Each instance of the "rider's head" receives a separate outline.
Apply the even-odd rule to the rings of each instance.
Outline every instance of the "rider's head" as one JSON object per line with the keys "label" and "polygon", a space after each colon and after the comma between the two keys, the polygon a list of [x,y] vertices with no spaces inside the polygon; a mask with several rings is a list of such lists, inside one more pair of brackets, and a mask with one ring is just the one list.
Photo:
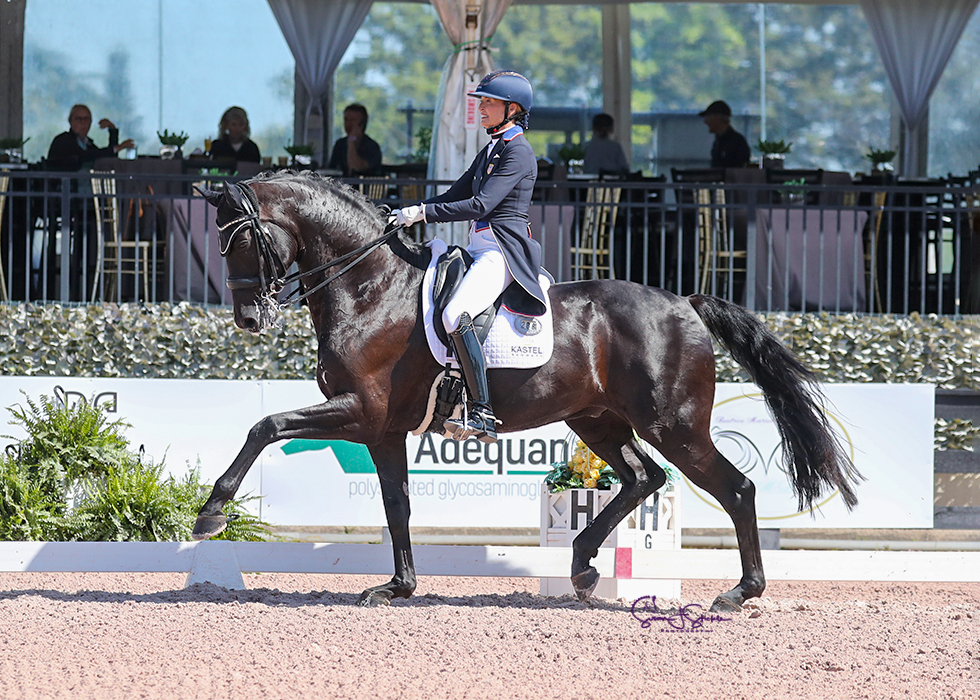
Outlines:
{"label": "rider's head", "polygon": [[[499,70],[490,73],[483,78],[475,90],[468,95],[475,97],[484,97],[499,100],[504,103],[504,120],[487,128],[487,133],[494,133],[508,122],[516,123],[526,129],[528,125],[528,117],[532,104],[533,93],[532,88],[527,78],[517,72],[505,70]],[[513,104],[517,109],[511,109]]]}

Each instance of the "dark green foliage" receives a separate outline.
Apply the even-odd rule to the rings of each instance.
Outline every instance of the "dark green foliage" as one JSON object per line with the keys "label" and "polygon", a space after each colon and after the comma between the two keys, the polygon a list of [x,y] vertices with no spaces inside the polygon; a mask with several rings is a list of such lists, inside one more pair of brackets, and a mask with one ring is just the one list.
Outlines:
{"label": "dark green foliage", "polygon": [[[209,488],[201,484],[199,467],[192,468],[180,479],[163,475],[164,463],[145,462],[131,450],[122,430],[129,426],[121,420],[109,421],[101,407],[83,400],[71,405],[41,395],[37,404],[25,396],[26,407],[16,406],[8,409],[28,435],[15,454],[0,455],[0,540],[77,541],[189,541],[196,514],[208,496]],[[235,518],[221,538],[254,541],[266,540],[267,525],[245,511],[244,504],[258,497],[247,497],[230,502],[225,510]]]}

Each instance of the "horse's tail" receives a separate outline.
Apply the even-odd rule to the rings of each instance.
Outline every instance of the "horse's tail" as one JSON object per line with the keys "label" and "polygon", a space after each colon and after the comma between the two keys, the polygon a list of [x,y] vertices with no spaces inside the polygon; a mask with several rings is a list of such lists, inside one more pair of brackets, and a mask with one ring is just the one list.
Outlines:
{"label": "horse's tail", "polygon": [[687,298],[712,335],[721,342],[761,389],[781,437],[784,461],[801,509],[812,507],[825,485],[838,489],[848,509],[852,509],[858,502],[852,486],[862,479],[831,428],[824,407],[824,397],[817,386],[814,374],[754,315],[742,307],[714,296],[693,295]]}

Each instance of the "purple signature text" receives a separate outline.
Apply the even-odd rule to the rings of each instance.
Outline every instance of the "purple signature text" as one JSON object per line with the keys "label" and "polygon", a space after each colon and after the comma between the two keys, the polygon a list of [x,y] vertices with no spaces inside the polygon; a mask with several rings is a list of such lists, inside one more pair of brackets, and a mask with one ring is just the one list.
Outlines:
{"label": "purple signature text", "polygon": [[675,612],[662,611],[657,607],[656,596],[644,596],[634,601],[632,606],[631,613],[634,618],[640,622],[643,629],[647,629],[655,622],[664,622],[670,629],[663,628],[663,631],[682,631],[686,632],[705,631],[711,631],[705,628],[705,623],[731,621],[731,618],[713,614],[704,614],[702,605],[690,604],[681,607]]}

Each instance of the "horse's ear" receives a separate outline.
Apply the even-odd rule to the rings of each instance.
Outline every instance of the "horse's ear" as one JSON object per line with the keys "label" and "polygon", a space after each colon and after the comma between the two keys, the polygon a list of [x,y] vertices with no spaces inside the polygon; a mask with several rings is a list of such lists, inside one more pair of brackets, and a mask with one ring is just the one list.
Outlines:
{"label": "horse's ear", "polygon": [[235,210],[239,210],[243,209],[242,190],[238,187],[233,185],[229,186],[227,182],[223,182],[224,191],[223,196],[228,200]]}
{"label": "horse's ear", "polygon": [[211,190],[203,186],[194,185],[194,189],[204,197],[207,202],[213,206],[217,207],[223,194],[222,192]]}

